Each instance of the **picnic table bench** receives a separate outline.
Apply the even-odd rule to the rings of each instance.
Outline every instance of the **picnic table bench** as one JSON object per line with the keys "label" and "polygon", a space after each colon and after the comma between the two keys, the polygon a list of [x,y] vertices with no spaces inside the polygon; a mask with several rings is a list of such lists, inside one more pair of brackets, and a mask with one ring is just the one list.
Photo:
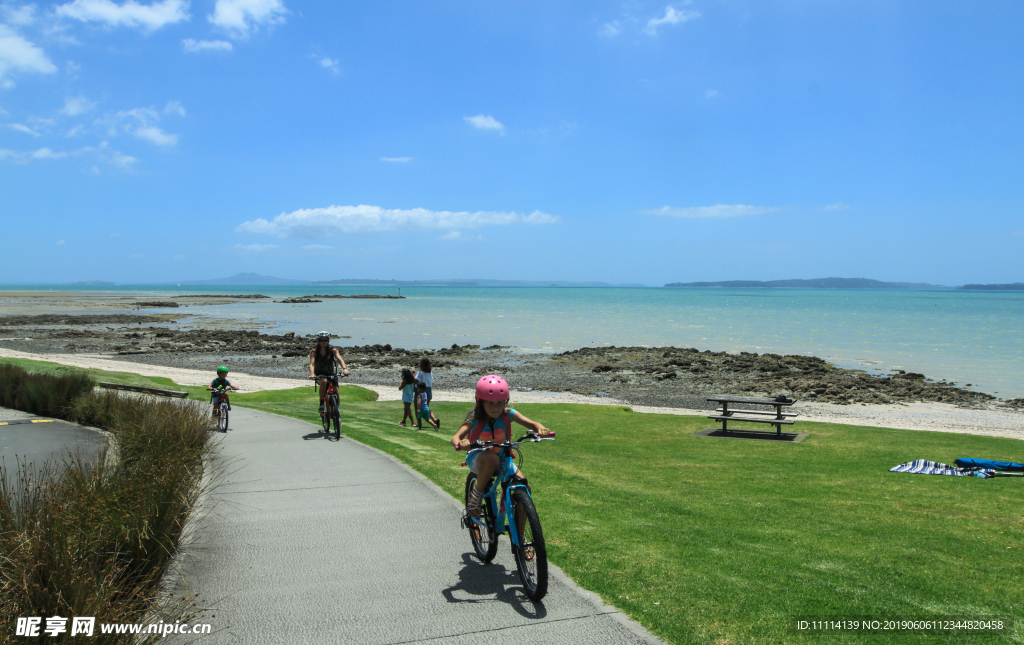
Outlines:
{"label": "picnic table bench", "polygon": [[[786,412],[782,409],[795,404],[795,399],[778,400],[774,398],[769,398],[717,395],[706,399],[706,401],[718,403],[722,407],[716,408],[717,415],[709,415],[708,418],[722,423],[721,432],[729,432],[728,422],[738,422],[765,423],[775,426],[777,435],[781,437],[783,425],[793,425],[794,421],[791,417],[799,416],[797,413]],[[775,410],[759,409],[731,409],[730,404],[738,404],[744,406],[772,406]]]}

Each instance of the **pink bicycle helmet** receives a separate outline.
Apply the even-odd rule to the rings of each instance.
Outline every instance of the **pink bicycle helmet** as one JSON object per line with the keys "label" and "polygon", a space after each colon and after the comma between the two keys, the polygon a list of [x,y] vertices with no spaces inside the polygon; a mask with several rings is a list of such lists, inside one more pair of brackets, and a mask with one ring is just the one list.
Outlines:
{"label": "pink bicycle helmet", "polygon": [[509,399],[509,387],[506,381],[502,377],[495,375],[488,375],[481,378],[476,385],[476,399],[486,401],[504,401]]}

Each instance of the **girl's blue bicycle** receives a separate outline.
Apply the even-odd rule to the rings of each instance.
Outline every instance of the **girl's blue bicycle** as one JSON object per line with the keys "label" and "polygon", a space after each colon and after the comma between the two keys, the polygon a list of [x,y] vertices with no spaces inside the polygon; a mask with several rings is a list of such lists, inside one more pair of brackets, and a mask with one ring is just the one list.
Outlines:
{"label": "girl's blue bicycle", "polygon": [[[548,579],[546,549],[541,525],[526,479],[515,479],[514,452],[523,441],[537,442],[554,438],[542,438],[531,432],[515,441],[495,442],[488,441],[473,443],[469,449],[501,447],[499,469],[490,481],[480,503],[481,518],[474,518],[467,514],[462,517],[462,525],[468,529],[476,555],[484,564],[489,562],[496,556],[498,535],[507,532],[512,543],[512,550],[526,595],[533,601],[540,601],[547,592]],[[470,492],[476,487],[477,475],[471,472],[467,477],[465,491],[467,504]],[[499,484],[502,489],[500,498],[498,492]]]}

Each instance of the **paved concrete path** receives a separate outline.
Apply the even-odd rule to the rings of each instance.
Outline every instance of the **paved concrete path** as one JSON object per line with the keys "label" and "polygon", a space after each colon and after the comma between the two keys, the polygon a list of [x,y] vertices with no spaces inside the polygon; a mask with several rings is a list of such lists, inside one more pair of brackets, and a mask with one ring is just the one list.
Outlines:
{"label": "paved concrete path", "polygon": [[385,454],[345,438],[338,441],[322,438],[315,427],[304,422],[236,407],[216,461],[222,480],[203,503],[178,560],[177,596],[187,587],[214,606],[216,616],[204,618],[218,631],[200,642],[223,643],[493,644],[656,643],[661,642],[555,570],[544,604],[533,604],[522,592],[507,538],[502,537],[498,556],[492,565],[481,565],[473,556],[467,532],[459,526],[460,504],[423,477]]}

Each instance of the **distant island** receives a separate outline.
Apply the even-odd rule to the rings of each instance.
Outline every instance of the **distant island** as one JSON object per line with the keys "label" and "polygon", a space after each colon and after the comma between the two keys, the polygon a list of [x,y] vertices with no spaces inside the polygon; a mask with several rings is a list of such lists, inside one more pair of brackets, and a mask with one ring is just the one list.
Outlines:
{"label": "distant island", "polygon": [[212,286],[316,286],[342,285],[351,286],[467,286],[494,287],[646,287],[647,285],[633,283],[621,284],[594,281],[590,282],[553,281],[499,280],[477,279],[418,280],[344,279],[321,281],[296,280],[262,275],[254,273],[241,273],[228,277],[200,280],[181,281],[174,283],[180,286],[195,286],[199,285]]}
{"label": "distant island", "polygon": [[74,286],[115,286],[115,283],[110,281],[96,280],[92,280],[88,281],[82,281],[71,283]]}
{"label": "distant island", "polygon": [[316,285],[374,285],[397,286],[470,286],[493,287],[646,287],[647,285],[632,283],[622,284],[593,281],[589,282],[554,281],[499,280],[479,279],[423,280],[408,281],[396,280],[362,279],[341,279],[329,281],[321,281],[310,283]]}
{"label": "distant island", "polygon": [[824,289],[882,289],[949,290],[953,287],[923,283],[887,282],[862,278],[823,278],[819,279],[800,279],[765,281],[730,281],[708,282],[674,283],[666,284],[665,287],[707,287],[730,288],[801,288]]}
{"label": "distant island", "polygon": [[184,285],[193,286],[199,285],[260,286],[290,286],[309,285],[310,281],[294,280],[262,275],[254,273],[240,273],[229,277],[203,280],[181,281],[177,283],[180,286]]}
{"label": "distant island", "polygon": [[956,288],[959,290],[1005,290],[1024,291],[1024,283],[1018,282],[1019,283],[1001,284],[968,284]]}

